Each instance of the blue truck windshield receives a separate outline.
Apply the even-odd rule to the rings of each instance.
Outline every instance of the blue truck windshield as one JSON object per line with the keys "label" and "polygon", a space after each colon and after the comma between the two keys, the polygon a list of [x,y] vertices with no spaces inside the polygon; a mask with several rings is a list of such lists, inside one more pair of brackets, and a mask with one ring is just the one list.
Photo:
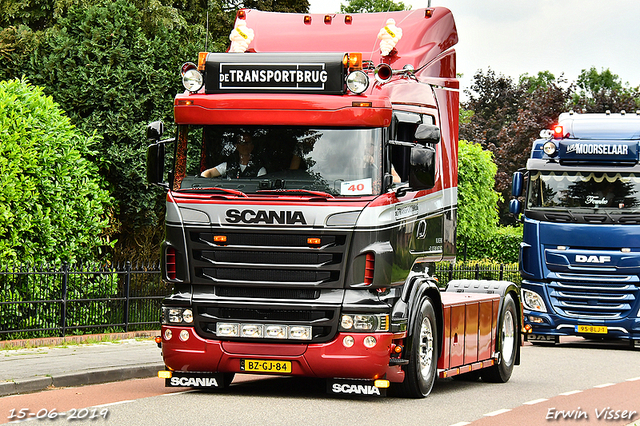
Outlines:
{"label": "blue truck windshield", "polygon": [[530,178],[527,205],[527,209],[552,209],[556,210],[579,209],[604,210],[611,212],[623,213],[640,209],[640,177],[632,173],[555,172],[541,172],[531,171]]}
{"label": "blue truck windshield", "polygon": [[214,187],[241,191],[246,194],[264,192],[272,190],[303,191],[320,191],[333,196],[353,196],[376,195],[380,193],[382,181],[382,129],[261,127],[215,126],[180,126],[178,132],[176,155],[174,190],[196,190]]}

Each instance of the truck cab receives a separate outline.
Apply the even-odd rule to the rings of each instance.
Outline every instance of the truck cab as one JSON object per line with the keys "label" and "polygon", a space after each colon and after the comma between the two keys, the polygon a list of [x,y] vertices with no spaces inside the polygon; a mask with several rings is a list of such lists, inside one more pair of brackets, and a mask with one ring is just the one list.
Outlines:
{"label": "truck cab", "polygon": [[[544,130],[535,142],[524,173],[518,172],[514,177],[514,196],[524,195],[524,202],[512,200],[511,211],[517,214],[523,212],[524,235],[520,250],[520,267],[522,278],[522,297],[528,340],[539,342],[558,342],[560,336],[575,335],[590,338],[626,339],[633,346],[638,346],[640,335],[640,166],[639,161],[640,113],[591,114],[563,113],[552,130]],[[523,180],[528,183],[523,195]]]}
{"label": "truck cab", "polygon": [[[381,395],[393,382],[405,396],[421,397],[429,394],[436,378],[484,369],[493,380],[506,382],[519,358],[519,305],[517,289],[510,283],[459,285],[442,295],[432,271],[434,262],[455,259],[458,111],[458,84],[455,71],[456,28],[450,12],[442,7],[380,14],[310,15],[239,10],[234,31],[247,35],[242,52],[200,53],[198,63],[186,63],[182,70],[186,91],[175,98],[174,111],[177,133],[171,141],[161,141],[162,123],[149,125],[148,180],[167,188],[166,237],[162,250],[164,280],[175,290],[163,303],[161,348],[167,369],[160,373],[168,386],[225,387],[237,373],[286,374],[329,379],[329,393]],[[397,44],[383,52],[378,47],[378,37],[394,34]],[[164,179],[165,147],[173,148],[172,168]],[[465,340],[466,317],[470,327]]]}

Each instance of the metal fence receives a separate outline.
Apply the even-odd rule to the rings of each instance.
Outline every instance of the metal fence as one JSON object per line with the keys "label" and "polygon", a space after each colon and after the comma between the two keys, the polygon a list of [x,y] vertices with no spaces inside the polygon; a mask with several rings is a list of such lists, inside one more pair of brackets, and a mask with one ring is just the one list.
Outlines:
{"label": "metal fence", "polygon": [[[127,263],[108,267],[73,265],[64,264],[56,268],[41,267],[17,267],[11,270],[0,268],[0,340],[62,336],[77,334],[154,330],[158,328],[162,299],[172,291],[161,280],[159,265],[133,265]],[[444,287],[451,279],[484,279],[520,282],[517,265],[476,264],[472,266],[464,266],[441,263],[436,265],[435,274],[438,278],[440,286]]]}
{"label": "metal fence", "polygon": [[58,336],[77,334],[137,331],[158,329],[162,300],[170,290],[161,282],[159,265],[140,265],[132,266],[130,262],[115,266],[73,265],[64,264],[58,267],[22,267],[0,270],[0,340]]}

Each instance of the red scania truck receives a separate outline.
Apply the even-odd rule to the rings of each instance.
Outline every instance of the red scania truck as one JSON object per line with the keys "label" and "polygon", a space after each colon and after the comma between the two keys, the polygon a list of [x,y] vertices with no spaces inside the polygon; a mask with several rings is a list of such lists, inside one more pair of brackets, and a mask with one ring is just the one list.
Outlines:
{"label": "red scania truck", "polygon": [[[175,291],[163,301],[161,343],[166,370],[158,372],[168,386],[226,388],[237,373],[261,373],[326,378],[329,393],[383,395],[390,385],[402,395],[421,398],[431,391],[435,379],[467,373],[494,382],[506,382],[519,362],[521,311],[518,289],[512,283],[495,281],[453,281],[442,291],[434,274],[434,261],[454,261],[457,194],[457,149],[459,92],[453,47],[458,40],[454,19],[444,7],[397,12],[362,14],[284,14],[242,9],[238,13],[229,53],[200,53],[198,63],[185,63],[182,73],[186,91],[174,99],[176,138],[161,141],[162,122],[149,124],[148,181],[166,187],[166,238],[162,250],[163,276]],[[171,147],[173,166],[164,178],[165,147]]]}

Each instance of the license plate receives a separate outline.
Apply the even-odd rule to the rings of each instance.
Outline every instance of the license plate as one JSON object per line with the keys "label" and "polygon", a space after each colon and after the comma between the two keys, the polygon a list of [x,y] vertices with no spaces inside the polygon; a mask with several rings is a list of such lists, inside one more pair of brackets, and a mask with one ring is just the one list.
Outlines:
{"label": "license plate", "polygon": [[258,359],[240,359],[240,371],[254,372],[277,373],[291,373],[291,361],[256,360]]}
{"label": "license plate", "polygon": [[608,332],[607,327],[605,326],[580,325],[579,325],[575,326],[575,331],[579,333],[601,334],[607,334]]}

